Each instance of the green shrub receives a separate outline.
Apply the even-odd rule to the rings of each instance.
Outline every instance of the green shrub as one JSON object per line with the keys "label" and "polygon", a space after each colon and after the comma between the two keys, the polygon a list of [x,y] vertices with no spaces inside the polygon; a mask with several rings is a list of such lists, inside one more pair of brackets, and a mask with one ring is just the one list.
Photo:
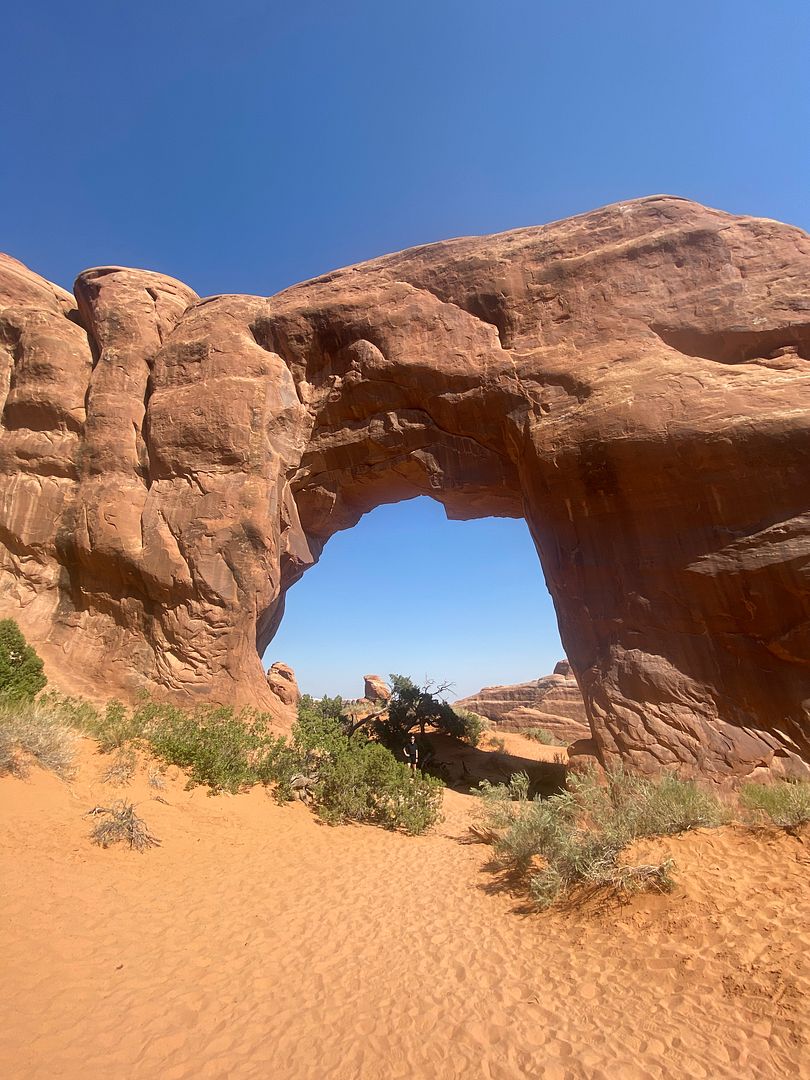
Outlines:
{"label": "green shrub", "polygon": [[258,782],[267,782],[274,777],[273,762],[286,743],[283,738],[273,736],[269,729],[269,717],[246,709],[236,713],[232,707],[202,706],[188,712],[171,706],[146,705],[136,712],[134,727],[141,730],[155,755],[164,761],[188,769],[190,784],[207,784],[212,792],[226,790],[233,793]]}
{"label": "green shrub", "polygon": [[362,734],[346,735],[343,716],[344,706],[340,697],[317,700],[304,696],[290,741],[272,734],[269,716],[251,711],[211,705],[188,710],[144,700],[131,710],[113,701],[102,714],[95,713],[83,719],[84,729],[97,738],[103,751],[118,750],[118,757],[107,774],[114,780],[127,774],[126,748],[135,743],[149,749],[157,758],[188,770],[190,784],[206,784],[213,793],[222,790],[236,792],[259,782],[272,787],[276,798],[282,802],[293,798],[292,782],[297,775],[309,777],[316,813],[329,822],[362,821],[412,833],[422,833],[437,820],[441,799],[441,783],[429,777],[413,776],[385,747]]}
{"label": "green shrub", "polygon": [[341,711],[334,699],[323,699],[320,703],[305,698],[301,703],[298,720],[293,729],[293,746],[305,771],[317,777],[313,790],[316,811],[324,820],[334,823],[353,821],[370,823],[415,834],[423,832],[437,820],[440,806],[442,784],[433,778],[419,775],[411,776],[409,769],[397,760],[387,748],[358,732],[350,736],[346,735],[341,719]]}
{"label": "green shrub", "polygon": [[488,720],[484,717],[472,711],[461,709],[454,709],[455,714],[461,719],[463,727],[463,732],[461,737],[473,747],[477,747],[485,730],[490,726]]}
{"label": "green shrub", "polygon": [[672,860],[653,865],[627,866],[619,862],[622,851],[635,839],[646,836],[664,835],[699,827],[717,826],[729,820],[729,812],[715,797],[700,790],[695,784],[664,773],[659,779],[643,778],[618,769],[608,772],[603,783],[594,771],[569,777],[570,790],[544,799],[528,797],[529,783],[526,774],[516,774],[508,785],[482,785],[484,829],[493,835],[496,854],[501,865],[528,876],[529,891],[538,907],[547,907],[580,883],[622,891],[653,887],[662,891],[671,887]]}
{"label": "green shrub", "polygon": [[75,772],[74,766],[76,743],[76,735],[60,713],[45,703],[17,699],[0,703],[0,774],[27,775],[32,758],[41,767],[52,771],[64,779],[69,779]]}
{"label": "green shrub", "polygon": [[532,728],[522,732],[525,737],[549,746],[566,746],[565,742],[560,740],[551,732],[543,728]]}
{"label": "green shrub", "polygon": [[98,742],[100,750],[104,753],[123,748],[126,744],[140,739],[144,733],[144,724],[138,708],[131,710],[117,700],[111,700],[107,705],[103,713],[94,711],[83,716],[80,722],[83,730]]}
{"label": "green shrub", "polygon": [[47,680],[43,672],[43,662],[32,647],[27,643],[16,622],[11,619],[0,619],[0,698],[11,701],[32,700],[46,684]]}
{"label": "green shrub", "polygon": [[743,785],[740,791],[740,800],[743,806],[755,820],[768,819],[778,826],[790,830],[796,829],[810,822],[810,783],[801,781],[777,781],[772,783],[765,784],[750,782]]}
{"label": "green shrub", "polygon": [[85,734],[90,734],[93,727],[99,720],[99,713],[96,707],[83,699],[73,698],[62,694],[55,690],[47,690],[40,694],[37,700],[38,704],[48,709],[52,714],[57,716],[68,726]]}

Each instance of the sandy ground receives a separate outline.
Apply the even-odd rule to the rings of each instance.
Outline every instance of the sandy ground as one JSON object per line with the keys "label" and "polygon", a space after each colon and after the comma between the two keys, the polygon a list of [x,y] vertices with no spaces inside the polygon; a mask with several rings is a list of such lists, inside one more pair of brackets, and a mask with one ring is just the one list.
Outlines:
{"label": "sandy ground", "polygon": [[678,890],[669,896],[637,897],[624,904],[529,916],[486,866],[489,849],[466,840],[472,798],[447,792],[444,822],[432,836],[411,838],[366,827],[321,826],[304,805],[279,807],[263,792],[211,798],[201,789],[187,792],[179,775],[158,792],[148,786],[143,769],[125,791],[163,845],[144,854],[92,846],[87,810],[122,793],[99,780],[108,761],[84,743],[78,778],[69,786],[46,773],[0,780],[1,1072],[10,1080],[25,1078],[371,1080],[695,1078],[810,1077],[810,843],[775,832],[729,828],[657,842],[654,850],[671,852],[678,863]]}

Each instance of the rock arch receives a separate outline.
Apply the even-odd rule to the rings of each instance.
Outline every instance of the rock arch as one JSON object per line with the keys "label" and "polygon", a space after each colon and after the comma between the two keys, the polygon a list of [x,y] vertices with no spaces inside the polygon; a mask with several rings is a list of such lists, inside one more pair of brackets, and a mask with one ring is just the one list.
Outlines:
{"label": "rock arch", "polygon": [[257,658],[279,622],[285,590],[317,559],[328,538],[377,504],[424,492],[442,501],[451,516],[524,515],[534,536],[566,648],[588,704],[598,754],[646,769],[673,764],[704,774],[810,773],[810,522],[807,478],[810,473],[810,237],[773,221],[734,217],[671,197],[651,197],[538,228],[435,244],[341,270],[267,298],[228,295],[200,300],[186,286],[158,274],[112,267],[80,274],[73,297],[7,258],[0,264],[0,331],[7,370],[0,442],[0,598],[41,650],[55,679],[70,689],[130,693],[141,687],[186,700],[211,697],[276,707]]}

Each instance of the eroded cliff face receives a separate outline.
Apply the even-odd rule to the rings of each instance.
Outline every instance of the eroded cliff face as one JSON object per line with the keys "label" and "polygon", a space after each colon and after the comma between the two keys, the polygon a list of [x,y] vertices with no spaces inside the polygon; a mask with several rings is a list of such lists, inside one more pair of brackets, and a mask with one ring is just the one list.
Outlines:
{"label": "eroded cliff face", "polygon": [[500,729],[522,733],[538,729],[546,731],[560,742],[570,744],[578,740],[589,740],[591,735],[590,726],[583,698],[569,664],[565,659],[557,664],[553,673],[525,683],[484,687],[476,693],[454,702],[454,706],[470,710],[487,718]]}
{"label": "eroded cliff face", "polygon": [[146,271],[106,268],[81,273],[72,297],[9,258],[0,262],[0,341],[5,368],[0,456],[0,608],[18,620],[45,657],[50,677],[65,688],[105,696],[147,689],[185,701],[209,698],[278,707],[258,660],[282,616],[284,591],[317,559],[328,538],[379,504],[426,493],[441,500],[451,517],[526,516],[558,612],[562,639],[584,695],[600,756],[647,769],[666,764],[715,775],[810,771],[810,493],[810,237],[773,221],[734,217],[674,198],[655,197],[617,205],[552,225],[435,244],[341,270],[271,297],[224,296],[201,300],[182,283]]}

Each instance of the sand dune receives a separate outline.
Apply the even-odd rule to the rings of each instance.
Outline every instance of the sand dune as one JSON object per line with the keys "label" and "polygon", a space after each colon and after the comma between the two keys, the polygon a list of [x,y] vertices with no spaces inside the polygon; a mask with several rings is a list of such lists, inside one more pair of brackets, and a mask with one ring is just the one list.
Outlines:
{"label": "sand dune", "polygon": [[117,794],[99,779],[107,762],[84,743],[79,777],[69,786],[46,773],[0,780],[2,920],[0,1059],[4,1077],[21,1078],[271,1078],[275,1080],[469,1080],[664,1078],[810,1077],[810,843],[775,832],[730,828],[652,843],[677,859],[679,887],[670,897],[640,896],[626,904],[528,916],[486,867],[488,848],[464,842],[472,798],[447,791],[445,820],[434,835],[414,839],[366,827],[332,828],[319,824],[302,804],[279,807],[261,791],[231,798],[184,790],[180,775],[158,793],[148,786],[143,768],[126,792],[163,845],[144,854],[92,846],[87,810]]}

